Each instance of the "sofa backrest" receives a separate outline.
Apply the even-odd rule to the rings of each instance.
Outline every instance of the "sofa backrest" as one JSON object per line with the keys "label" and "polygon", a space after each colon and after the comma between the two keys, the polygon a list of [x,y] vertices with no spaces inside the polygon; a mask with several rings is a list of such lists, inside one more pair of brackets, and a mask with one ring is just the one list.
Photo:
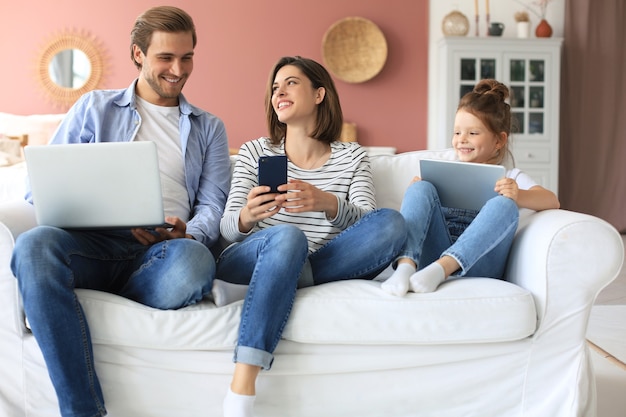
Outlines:
{"label": "sofa backrest", "polygon": [[399,210],[405,191],[414,177],[420,175],[419,164],[419,159],[438,159],[453,160],[456,158],[453,148],[441,150],[427,150],[407,152],[393,155],[377,155],[370,157],[376,193],[377,206],[380,208],[384,207]]}
{"label": "sofa backrest", "polygon": [[[438,159],[453,160],[456,158],[453,148],[439,150],[426,150],[407,152],[393,155],[385,154],[370,156],[376,194],[377,207],[381,208],[385,207],[399,210],[404,193],[414,176],[419,176],[419,159]],[[237,155],[231,155],[231,173],[237,158]]]}

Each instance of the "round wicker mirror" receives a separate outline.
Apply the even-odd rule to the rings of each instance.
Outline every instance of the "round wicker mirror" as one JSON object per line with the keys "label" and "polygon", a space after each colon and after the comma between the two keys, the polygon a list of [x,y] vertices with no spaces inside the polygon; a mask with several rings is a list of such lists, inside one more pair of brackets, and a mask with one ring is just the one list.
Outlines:
{"label": "round wicker mirror", "polygon": [[41,49],[37,60],[36,75],[38,81],[48,99],[56,106],[67,109],[83,94],[99,87],[102,81],[104,73],[104,60],[102,52],[95,38],[85,33],[71,31],[67,31],[54,36]]}

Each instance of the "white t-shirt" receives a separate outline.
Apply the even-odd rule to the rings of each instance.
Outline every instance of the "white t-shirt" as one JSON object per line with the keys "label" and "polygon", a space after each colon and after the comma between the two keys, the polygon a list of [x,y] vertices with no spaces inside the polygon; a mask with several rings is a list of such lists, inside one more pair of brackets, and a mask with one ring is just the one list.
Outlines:
{"label": "white t-shirt", "polygon": [[529,175],[517,168],[512,169],[507,171],[506,176],[508,178],[514,179],[517,184],[519,189],[528,190],[534,186],[538,185]]}
{"label": "white t-shirt", "polygon": [[137,109],[142,119],[142,123],[135,138],[138,141],[153,141],[157,145],[164,210],[166,216],[176,216],[185,222],[189,221],[191,209],[185,181],[184,163],[179,130],[179,122],[180,114],[178,106],[172,107],[159,106],[152,104],[137,96]]}

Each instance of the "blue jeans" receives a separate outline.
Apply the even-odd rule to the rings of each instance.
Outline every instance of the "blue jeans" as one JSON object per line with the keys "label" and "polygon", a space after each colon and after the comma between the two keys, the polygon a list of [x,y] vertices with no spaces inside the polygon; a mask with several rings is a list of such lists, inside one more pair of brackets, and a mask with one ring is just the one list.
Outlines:
{"label": "blue jeans", "polygon": [[232,245],[225,249],[218,259],[216,277],[227,282],[249,285],[242,312],[239,333],[238,345],[235,351],[234,361],[269,369],[273,361],[273,353],[279,341],[292,308],[299,279],[305,265],[310,267],[314,285],[349,279],[373,279],[393,261],[403,246],[406,238],[406,228],[402,216],[396,211],[389,209],[380,209],[367,214],[320,249],[309,255],[307,239],[298,227],[286,224],[276,225],[254,233],[241,242]]}
{"label": "blue jeans", "polygon": [[400,210],[406,221],[408,232],[406,244],[398,258],[409,258],[415,262],[419,269],[425,267],[445,255],[453,257],[460,265],[459,276],[476,276],[502,279],[509,251],[518,225],[519,211],[514,200],[501,196],[492,197],[478,212],[454,209],[442,207],[435,187],[427,181],[417,181],[410,185],[405,193]]}
{"label": "blue jeans", "polygon": [[74,292],[75,288],[93,289],[116,294],[158,309],[175,309],[200,301],[210,290],[215,272],[215,261],[209,249],[199,242],[189,239],[168,240],[149,246],[142,245],[127,231],[103,232],[70,231],[52,227],[40,226],[22,234],[17,239],[11,262],[12,271],[17,278],[26,316],[44,357],[52,383],[56,391],[62,417],[92,417],[106,415],[102,391],[95,371],[92,347],[88,326],[81,306]]}

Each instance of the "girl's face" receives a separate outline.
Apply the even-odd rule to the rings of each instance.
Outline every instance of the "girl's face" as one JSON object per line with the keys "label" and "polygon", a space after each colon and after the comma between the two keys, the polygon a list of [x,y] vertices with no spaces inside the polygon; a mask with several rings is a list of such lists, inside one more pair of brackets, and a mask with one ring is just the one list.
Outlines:
{"label": "girl's face", "polygon": [[454,131],[452,143],[459,160],[466,162],[483,163],[495,163],[501,149],[506,142],[507,135],[504,131],[498,135],[490,132],[480,119],[471,113],[464,110],[458,110],[455,117]]}
{"label": "girl's face", "polygon": [[276,74],[273,85],[273,92],[271,102],[279,121],[286,124],[302,124],[307,125],[316,122],[317,112],[317,107],[323,100],[326,90],[322,87],[314,89],[310,80],[298,67],[291,65],[286,65],[279,69]]}

